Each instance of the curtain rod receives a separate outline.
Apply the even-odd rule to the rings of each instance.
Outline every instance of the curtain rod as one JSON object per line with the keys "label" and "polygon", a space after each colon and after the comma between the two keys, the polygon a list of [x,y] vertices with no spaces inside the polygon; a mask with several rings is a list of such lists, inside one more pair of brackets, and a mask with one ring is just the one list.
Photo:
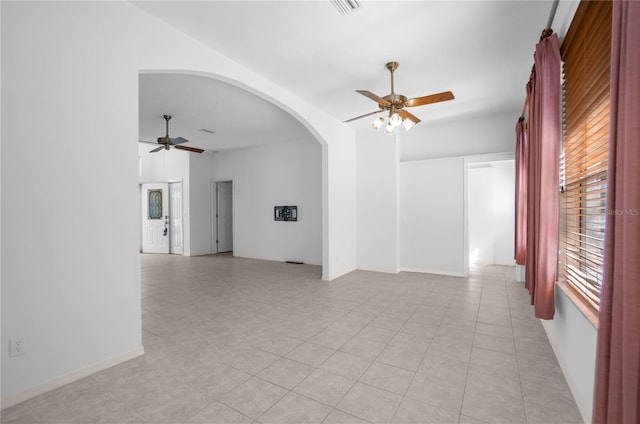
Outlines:
{"label": "curtain rod", "polygon": [[[557,10],[559,2],[559,0],[554,0],[552,4],[551,8],[546,25],[544,29],[540,38],[540,41],[545,38],[550,36],[553,32],[551,29]],[[527,98],[525,98],[520,116],[520,119],[524,119],[524,114],[526,109],[527,103]],[[535,64],[534,64],[531,71],[532,75],[535,71]]]}
{"label": "curtain rod", "polygon": [[554,0],[551,9],[547,22],[545,29],[550,29],[552,26],[558,6],[559,2],[559,0]]}

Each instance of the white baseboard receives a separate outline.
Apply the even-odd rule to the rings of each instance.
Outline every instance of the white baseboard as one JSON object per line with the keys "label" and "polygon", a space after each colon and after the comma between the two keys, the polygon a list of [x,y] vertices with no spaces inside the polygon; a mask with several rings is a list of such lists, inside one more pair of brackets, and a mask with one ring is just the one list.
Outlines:
{"label": "white baseboard", "polygon": [[135,358],[144,354],[144,349],[141,345],[139,348],[135,349],[88,366],[71,372],[55,378],[43,384],[31,388],[19,393],[1,399],[1,409],[5,409],[23,402],[50,391],[61,387],[111,367]]}
{"label": "white baseboard", "polygon": [[393,274],[398,274],[399,272],[396,268],[395,270],[391,269],[372,268],[366,267],[358,267],[358,270],[365,271],[375,272]]}
{"label": "white baseboard", "polygon": [[351,269],[347,269],[339,272],[334,272],[333,274],[329,275],[325,275],[325,271],[323,268],[322,280],[325,281],[332,281],[350,273],[357,270],[355,267]]}
{"label": "white baseboard", "polygon": [[462,272],[456,272],[437,270],[424,269],[408,268],[400,268],[399,271],[408,272],[421,273],[441,275],[459,277],[468,277],[468,275]]}
{"label": "white baseboard", "polygon": [[248,256],[240,254],[236,254],[234,251],[234,257],[242,259],[249,259],[265,261],[285,263],[288,261],[300,261],[305,265],[322,266],[321,262],[319,263],[313,260],[306,260],[303,258],[290,257],[286,258],[279,257],[261,256],[260,257],[254,256]]}
{"label": "white baseboard", "polygon": [[205,256],[213,254],[215,254],[215,252],[207,251],[193,251],[188,254],[182,256],[192,256],[190,257],[199,256]]}

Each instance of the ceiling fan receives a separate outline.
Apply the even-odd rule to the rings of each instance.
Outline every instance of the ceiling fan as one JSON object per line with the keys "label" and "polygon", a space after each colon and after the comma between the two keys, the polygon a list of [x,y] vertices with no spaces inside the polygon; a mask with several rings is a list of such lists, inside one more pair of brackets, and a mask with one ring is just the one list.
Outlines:
{"label": "ceiling fan", "polygon": [[188,142],[188,140],[182,137],[172,138],[169,137],[169,120],[173,117],[170,115],[162,115],[166,122],[166,135],[163,137],[157,137],[157,143],[147,141],[139,140],[140,142],[152,144],[159,144],[162,145],[150,151],[150,153],[154,153],[164,149],[168,151],[172,145],[176,149],[188,151],[196,153],[200,153],[204,152],[204,149],[186,146],[181,145]]}
{"label": "ceiling fan", "polygon": [[[413,126],[421,121],[419,118],[408,112],[405,108],[425,105],[454,99],[453,93],[449,91],[409,99],[405,96],[394,92],[394,72],[399,66],[399,62],[390,62],[385,65],[390,72],[391,76],[391,93],[383,97],[381,97],[367,90],[357,90],[355,91],[377,102],[380,109],[354,118],[349,119],[343,122],[349,122],[386,111],[389,111],[387,125],[385,129],[385,133],[390,135],[395,133],[395,128],[401,124],[408,130]],[[372,122],[372,126],[375,130],[379,130],[382,126],[385,118],[381,117]]]}

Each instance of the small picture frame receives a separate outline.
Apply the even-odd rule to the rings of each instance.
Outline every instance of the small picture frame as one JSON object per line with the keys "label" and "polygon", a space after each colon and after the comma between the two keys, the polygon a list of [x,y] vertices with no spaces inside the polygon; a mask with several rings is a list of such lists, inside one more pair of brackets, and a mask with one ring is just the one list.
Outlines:
{"label": "small picture frame", "polygon": [[297,221],[298,216],[297,211],[297,206],[274,206],[274,221]]}

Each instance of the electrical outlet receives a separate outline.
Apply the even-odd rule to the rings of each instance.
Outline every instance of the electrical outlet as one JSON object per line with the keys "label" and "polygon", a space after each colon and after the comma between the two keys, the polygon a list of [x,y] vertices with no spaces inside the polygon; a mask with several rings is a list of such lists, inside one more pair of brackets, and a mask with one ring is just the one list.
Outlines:
{"label": "electrical outlet", "polygon": [[10,339],[10,357],[14,357],[18,356],[23,355],[26,353],[25,348],[25,342],[24,338],[17,338],[13,339]]}

